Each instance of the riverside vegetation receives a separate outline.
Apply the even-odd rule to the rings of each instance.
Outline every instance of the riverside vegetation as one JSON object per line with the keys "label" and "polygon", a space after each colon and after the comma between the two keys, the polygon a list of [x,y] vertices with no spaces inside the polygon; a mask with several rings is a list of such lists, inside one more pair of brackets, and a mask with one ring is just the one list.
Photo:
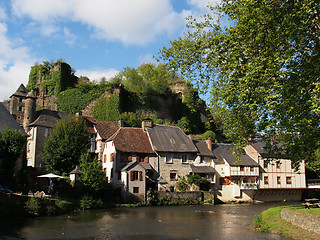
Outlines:
{"label": "riverside vegetation", "polygon": [[319,234],[313,233],[296,226],[289,222],[281,218],[281,210],[284,208],[290,209],[288,210],[308,214],[312,214],[320,216],[320,208],[315,208],[307,209],[303,206],[292,205],[294,206],[282,206],[274,208],[271,208],[265,211],[260,214],[255,216],[253,223],[254,228],[260,231],[267,231],[276,233],[295,239],[310,239],[319,240],[320,238]]}

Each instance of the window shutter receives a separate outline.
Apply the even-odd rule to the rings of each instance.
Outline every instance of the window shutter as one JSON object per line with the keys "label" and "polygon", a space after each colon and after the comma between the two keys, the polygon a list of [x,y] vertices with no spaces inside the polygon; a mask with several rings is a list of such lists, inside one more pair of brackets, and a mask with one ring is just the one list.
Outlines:
{"label": "window shutter", "polygon": [[139,180],[142,181],[143,179],[143,175],[142,171],[139,171]]}
{"label": "window shutter", "polygon": [[132,171],[130,171],[130,180],[133,181],[134,181],[134,172]]}
{"label": "window shutter", "polygon": [[110,156],[110,162],[113,162],[114,160],[114,153],[111,153]]}

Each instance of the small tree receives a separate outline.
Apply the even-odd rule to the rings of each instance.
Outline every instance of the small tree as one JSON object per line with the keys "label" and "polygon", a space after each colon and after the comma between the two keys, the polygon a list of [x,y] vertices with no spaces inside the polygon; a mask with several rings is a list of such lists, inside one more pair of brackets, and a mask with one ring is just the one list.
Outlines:
{"label": "small tree", "polygon": [[80,167],[83,173],[82,177],[81,178],[83,185],[92,190],[97,191],[102,190],[106,182],[106,178],[104,173],[102,170],[101,165],[98,164],[98,162],[97,158],[92,158],[89,154],[88,152],[82,154],[80,160]]}
{"label": "small tree", "polygon": [[14,170],[16,163],[17,159],[20,157],[25,146],[26,140],[26,139],[22,134],[21,132],[15,129],[7,129],[1,132],[0,133],[0,182],[4,184],[9,184],[13,178],[14,176]]}
{"label": "small tree", "polygon": [[68,119],[62,120],[55,124],[49,137],[45,141],[42,155],[42,159],[46,165],[47,170],[61,174],[67,174],[79,164],[79,160],[82,153],[88,150],[90,145],[90,139],[86,124],[84,120],[79,117],[75,116]]}

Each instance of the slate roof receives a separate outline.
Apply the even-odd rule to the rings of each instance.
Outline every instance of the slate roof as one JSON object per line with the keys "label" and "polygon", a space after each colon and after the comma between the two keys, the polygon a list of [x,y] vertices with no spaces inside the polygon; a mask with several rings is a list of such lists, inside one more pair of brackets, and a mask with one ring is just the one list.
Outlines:
{"label": "slate roof", "polygon": [[214,156],[212,152],[208,147],[207,143],[206,142],[206,141],[193,140],[193,142],[197,148],[199,152],[198,155],[201,156],[213,157]]}
{"label": "slate roof", "polygon": [[44,109],[36,111],[36,120],[29,124],[30,128],[32,126],[40,126],[50,128],[61,119],[65,119],[71,117],[73,114],[50,110],[46,109]]}
{"label": "slate roof", "polygon": [[117,130],[117,132],[112,135],[108,140],[108,142],[112,140],[117,150],[122,152],[139,153],[144,153],[148,154],[154,153],[151,146],[149,139],[146,132],[145,132],[140,128],[134,128],[122,127]]}
{"label": "slate roof", "polygon": [[119,128],[119,126],[117,122],[110,122],[100,121],[96,121],[95,123],[95,127],[98,133],[103,140],[106,140],[110,138]]}
{"label": "slate roof", "polygon": [[193,173],[215,173],[215,169],[211,166],[196,166],[192,164],[190,166],[192,170]]}
{"label": "slate roof", "polygon": [[238,160],[236,153],[233,153],[233,146],[230,144],[214,144],[213,147],[213,153],[215,157],[214,160],[217,163],[222,163],[225,159],[230,165],[231,166],[260,166],[257,162],[247,155],[246,154],[242,154]]}
{"label": "slate roof", "polygon": [[283,149],[283,144],[279,143],[280,142],[275,141],[273,146],[270,145],[271,148],[272,146],[272,149],[268,149],[266,148],[267,144],[264,142],[258,139],[255,139],[251,145],[253,146],[253,148],[257,150],[261,155],[270,156],[281,155],[285,155],[285,153]]}
{"label": "slate roof", "polygon": [[195,146],[192,141],[180,128],[172,126],[158,125],[156,124],[151,127],[146,129],[148,130],[147,131],[149,136],[154,150],[158,152],[178,152],[182,153],[193,152],[198,152],[198,150]]}
{"label": "slate roof", "polygon": [[14,94],[11,95],[10,98],[13,96],[24,97],[26,97],[28,93],[28,92],[24,85],[22,84],[21,84]]}
{"label": "slate roof", "polygon": [[1,101],[0,106],[0,131],[2,131],[8,129],[16,129],[20,131],[24,136],[27,136],[26,132],[24,130],[17,122],[14,118],[9,112],[3,103]]}

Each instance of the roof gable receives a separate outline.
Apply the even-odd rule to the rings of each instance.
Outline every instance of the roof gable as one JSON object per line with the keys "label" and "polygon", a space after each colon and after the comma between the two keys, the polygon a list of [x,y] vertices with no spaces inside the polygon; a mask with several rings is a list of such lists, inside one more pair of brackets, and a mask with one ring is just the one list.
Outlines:
{"label": "roof gable", "polygon": [[148,133],[154,150],[158,152],[198,152],[198,150],[195,146],[192,141],[180,128],[171,126],[159,125],[156,124],[151,127],[146,129]]}
{"label": "roof gable", "polygon": [[117,150],[123,152],[140,153],[144,153],[148,154],[154,153],[151,146],[149,139],[146,132],[145,132],[140,128],[130,128],[122,127],[118,129],[118,130],[115,134],[108,139],[108,142],[112,140]]}
{"label": "roof gable", "polygon": [[95,122],[95,127],[98,133],[103,140],[106,140],[110,138],[119,128],[119,126],[117,122],[110,122],[102,121],[99,121]]}
{"label": "roof gable", "polygon": [[45,109],[41,109],[43,110],[36,111],[36,120],[29,124],[29,126],[40,126],[50,128],[52,128],[54,124],[63,119],[65,119],[71,117],[73,114],[56,111]]}
{"label": "roof gable", "polygon": [[28,93],[28,92],[24,85],[22,84],[21,84],[14,94],[11,95],[10,98],[13,96],[24,97],[26,97]]}
{"label": "roof gable", "polygon": [[231,166],[259,166],[259,164],[249,156],[245,154],[240,155],[240,159],[238,159],[236,153],[233,152],[233,146],[230,144],[214,144],[213,147],[213,153],[215,157],[214,161],[218,163],[224,162],[224,160]]}

